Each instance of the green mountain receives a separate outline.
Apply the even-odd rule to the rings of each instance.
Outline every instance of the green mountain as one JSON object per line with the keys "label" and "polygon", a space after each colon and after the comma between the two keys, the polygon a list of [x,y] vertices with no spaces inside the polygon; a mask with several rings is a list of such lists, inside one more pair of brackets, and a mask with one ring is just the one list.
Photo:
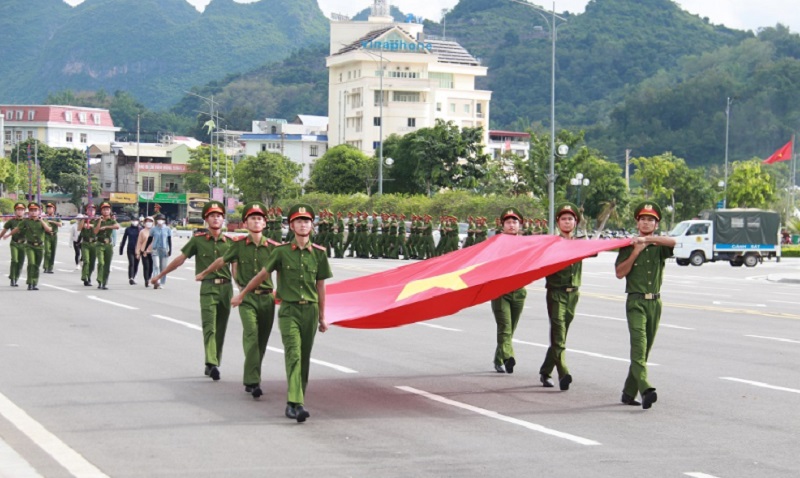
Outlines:
{"label": "green mountain", "polygon": [[11,103],[40,103],[48,93],[69,89],[77,91],[103,89],[107,91],[127,90],[149,107],[160,108],[174,104],[192,85],[203,84],[231,73],[246,71],[287,56],[296,49],[328,41],[328,25],[315,0],[262,0],[249,4],[241,4],[228,0],[213,0],[202,14],[184,0],[88,0],[73,8],[58,0],[4,0],[0,6],[0,24],[5,38],[12,38],[14,48],[0,49],[0,98]]}

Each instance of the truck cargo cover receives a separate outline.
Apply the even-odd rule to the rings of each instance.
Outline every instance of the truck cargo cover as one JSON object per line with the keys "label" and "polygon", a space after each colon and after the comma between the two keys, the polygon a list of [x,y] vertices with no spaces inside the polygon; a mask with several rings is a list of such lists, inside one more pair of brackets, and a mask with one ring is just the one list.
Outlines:
{"label": "truck cargo cover", "polygon": [[745,244],[778,245],[778,233],[780,226],[780,215],[775,212],[756,209],[723,209],[725,210],[703,211],[701,215],[702,219],[714,221],[714,242],[718,244]]}

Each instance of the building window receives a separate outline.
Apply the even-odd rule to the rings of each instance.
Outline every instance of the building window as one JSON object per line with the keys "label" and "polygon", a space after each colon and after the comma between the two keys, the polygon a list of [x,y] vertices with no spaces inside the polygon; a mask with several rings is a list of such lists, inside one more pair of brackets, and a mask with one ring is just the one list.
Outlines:
{"label": "building window", "polygon": [[80,112],[79,115],[79,121],[82,123],[86,123],[86,113],[84,112]]}
{"label": "building window", "polygon": [[33,110],[29,110],[28,113],[28,119],[29,121],[33,121],[35,118],[35,111]]}
{"label": "building window", "polygon": [[170,192],[177,193],[178,191],[178,183],[172,180],[168,181],[166,181],[163,185],[163,192]]}
{"label": "building window", "polygon": [[21,142],[22,140],[22,131],[15,131],[15,141],[17,142]]}
{"label": "building window", "polygon": [[22,120],[23,116],[23,111],[21,110],[17,110],[16,113],[16,119],[18,120]]}
{"label": "building window", "polygon": [[436,105],[436,110],[437,112],[441,112],[442,110],[442,106],[441,102],[437,102]]}
{"label": "building window", "polygon": [[464,113],[469,114],[470,112],[470,104],[465,104],[464,107]]}
{"label": "building window", "polygon": [[453,73],[445,73],[429,72],[428,76],[430,80],[438,81],[438,88],[453,88],[454,86]]}
{"label": "building window", "polygon": [[378,150],[380,148],[381,142],[379,141],[374,141],[373,144],[373,148],[374,150]]}
{"label": "building window", "polygon": [[343,80],[343,76],[341,72],[339,75],[339,82],[342,82]]}
{"label": "building window", "polygon": [[85,133],[81,133],[80,136],[80,142],[84,144],[88,143],[87,142],[87,134]]}
{"label": "building window", "polygon": [[456,109],[456,107],[455,103],[450,103],[450,113],[455,113]]}
{"label": "building window", "polygon": [[103,186],[107,189],[110,189],[112,187],[112,183],[110,182],[105,182],[105,186]]}
{"label": "building window", "polygon": [[72,112],[68,111],[67,110],[64,114],[66,123],[67,122],[72,122]]}
{"label": "building window", "polygon": [[263,152],[267,151],[267,147],[266,143],[262,143],[261,146],[261,151]]}
{"label": "building window", "polygon": [[93,120],[95,125],[100,125],[101,121],[100,114],[96,113],[94,113],[92,114]]}
{"label": "building window", "polygon": [[382,103],[385,107],[388,103],[389,92],[387,91],[374,91],[374,106],[379,106],[381,103],[381,97],[382,99]]}
{"label": "building window", "polygon": [[416,103],[420,102],[420,92],[397,91],[393,91],[393,101],[400,102],[409,102]]}
{"label": "building window", "polygon": [[407,126],[410,127],[416,127],[416,118],[408,118],[407,121]]}
{"label": "building window", "polygon": [[112,165],[112,164],[110,161],[105,163],[106,167],[106,169],[111,169]]}
{"label": "building window", "polygon": [[374,117],[373,120],[373,125],[376,126],[381,126],[381,117]]}
{"label": "building window", "polygon": [[155,190],[155,178],[153,177],[144,177],[142,178],[143,182],[142,191],[149,192],[154,192]]}
{"label": "building window", "polygon": [[12,138],[11,131],[9,130],[4,132],[4,139],[5,143],[11,143],[11,136]]}
{"label": "building window", "polygon": [[32,139],[33,137],[33,131],[29,130],[27,132],[27,137],[28,139]]}
{"label": "building window", "polygon": [[73,141],[73,133],[71,132],[67,132],[66,135],[66,142],[68,143],[72,143]]}
{"label": "building window", "polygon": [[314,157],[318,156],[318,146],[316,145],[311,145],[310,148],[310,156]]}
{"label": "building window", "polygon": [[273,125],[270,130],[271,130],[271,134],[277,134],[277,127]]}

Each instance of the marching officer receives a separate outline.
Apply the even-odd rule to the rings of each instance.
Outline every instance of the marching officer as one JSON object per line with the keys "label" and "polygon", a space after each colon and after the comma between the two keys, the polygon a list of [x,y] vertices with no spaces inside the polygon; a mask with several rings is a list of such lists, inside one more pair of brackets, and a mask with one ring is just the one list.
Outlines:
{"label": "marching officer", "polygon": [[668,236],[656,236],[655,232],[662,216],[660,206],[652,201],[644,201],[635,208],[634,216],[637,222],[638,236],[631,239],[631,245],[620,249],[615,264],[616,278],[626,278],[626,311],[631,347],[630,354],[631,362],[628,375],[624,385],[621,402],[630,405],[640,405],[636,399],[637,393],[642,396],[641,404],[643,409],[649,409],[657,400],[656,390],[648,380],[646,363],[657,331],[662,309],[660,294],[666,259],[672,256],[676,240]]}
{"label": "marching officer", "polygon": [[265,266],[234,299],[233,306],[238,305],[249,291],[253,290],[273,271],[279,271],[277,278],[277,297],[282,301],[278,316],[283,345],[288,386],[286,416],[303,423],[311,414],[305,408],[305,393],[308,381],[311,353],[316,331],[324,332],[329,328],[325,318],[325,280],[333,277],[324,247],[312,244],[308,239],[313,226],[314,210],[307,204],[298,204],[289,209],[289,227],[294,231],[295,237],[291,243],[276,247]]}
{"label": "marching officer", "polygon": [[38,283],[40,268],[43,260],[45,235],[52,231],[47,223],[40,215],[41,211],[39,203],[31,202],[28,205],[28,218],[19,223],[9,234],[13,237],[19,232],[23,238],[25,253],[28,262],[27,269],[27,277],[26,282],[28,286],[28,290],[38,290]]}
{"label": "marching officer", "polygon": [[[9,278],[11,287],[18,287],[17,283],[26,258],[25,241],[24,237],[19,231],[19,226],[24,220],[26,206],[23,202],[19,202],[14,205],[14,217],[4,222],[3,230],[0,234],[0,239],[7,237],[11,237],[10,246],[10,253],[11,257]],[[17,231],[13,234],[10,234],[11,231]]]}
{"label": "marching officer", "polygon": [[[514,333],[518,324],[524,305],[527,292],[524,287],[503,295],[491,301],[491,307],[497,326],[497,345],[494,360],[495,370],[499,373],[513,373],[516,362],[512,342]],[[524,219],[523,215],[515,207],[509,207],[503,211],[500,217],[503,234],[514,235],[519,235],[521,225]]]}
{"label": "marching officer", "polygon": [[[231,273],[229,267],[224,267],[206,275],[202,280],[200,288],[200,305],[205,357],[205,375],[216,381],[220,380],[220,373],[219,369],[230,310],[230,302],[232,295]],[[202,213],[207,225],[207,232],[195,234],[182,249],[180,254],[149,281],[155,286],[163,276],[183,265],[187,258],[195,257],[195,271],[197,275],[205,270],[212,262],[224,256],[232,242],[222,233],[225,211],[224,205],[220,201],[211,200],[204,205]]]}
{"label": "marching officer", "polygon": [[[550,345],[540,369],[540,380],[544,387],[550,388],[554,386],[551,376],[554,367],[558,370],[560,390],[568,390],[573,379],[566,364],[564,355],[568,330],[575,316],[575,312],[579,298],[579,288],[581,284],[582,261],[579,261],[553,274],[546,277],[546,303],[550,326]],[[557,206],[555,216],[560,237],[566,240],[575,239],[574,233],[580,221],[580,214],[577,206],[569,201]]]}
{"label": "marching officer", "polygon": [[79,220],[77,224],[81,232],[79,236],[81,247],[81,255],[83,263],[81,274],[81,279],[85,286],[91,286],[91,274],[95,271],[96,255],[95,245],[97,238],[91,221],[95,218],[95,204],[89,203],[86,207],[87,218]]}
{"label": "marching officer", "polygon": [[56,249],[58,242],[57,232],[62,225],[61,220],[56,215],[56,205],[52,201],[46,204],[45,210],[47,218],[47,222],[52,231],[45,236],[45,242],[43,266],[43,272],[51,274],[53,273],[54,261]]}
{"label": "marching officer", "polygon": [[98,289],[108,290],[107,284],[110,272],[111,263],[113,259],[114,246],[112,242],[112,235],[113,231],[119,229],[119,225],[116,220],[111,217],[111,207],[110,203],[105,202],[100,205],[101,216],[95,222],[93,231],[97,240],[96,244],[97,272]]}
{"label": "marching officer", "polygon": [[[260,386],[262,365],[274,319],[275,304],[271,276],[267,275],[258,286],[243,298],[239,312],[243,328],[244,365],[243,382],[246,391],[256,399],[264,394]],[[263,203],[255,202],[244,205],[242,216],[249,234],[234,241],[226,253],[195,276],[198,281],[202,281],[208,275],[230,263],[235,263],[235,279],[240,289],[244,288],[256,274],[263,269],[274,247],[281,244],[264,236],[267,210]]]}

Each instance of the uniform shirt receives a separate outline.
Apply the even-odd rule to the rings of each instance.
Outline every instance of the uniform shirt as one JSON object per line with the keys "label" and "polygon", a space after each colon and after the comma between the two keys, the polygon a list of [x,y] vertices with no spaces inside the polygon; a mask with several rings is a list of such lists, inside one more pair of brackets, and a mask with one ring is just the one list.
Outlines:
{"label": "uniform shirt", "polygon": [[[15,217],[15,218],[10,219],[5,222],[3,228],[9,231],[13,230],[22,224],[25,219],[19,219]],[[21,231],[19,231],[11,236],[11,241],[16,242],[24,239]]]}
{"label": "uniform shirt", "polygon": [[319,302],[319,296],[316,287],[316,281],[331,278],[332,274],[325,249],[315,245],[309,242],[306,247],[301,249],[295,239],[290,243],[281,245],[274,249],[265,267],[268,272],[278,270],[278,278],[277,297],[286,302],[296,302],[300,301]]}
{"label": "uniform shirt", "polygon": [[[659,293],[663,280],[663,273],[665,266],[666,259],[673,256],[673,248],[651,244],[646,247],[637,257],[630,271],[626,277],[626,293]],[[633,245],[620,249],[615,265],[618,265],[630,257],[633,251]]]}
{"label": "uniform shirt", "polygon": [[546,288],[567,288],[578,287],[581,285],[582,261],[578,261],[553,274],[546,277]]}
{"label": "uniform shirt", "polygon": [[[98,241],[110,244],[111,242],[113,230],[111,229],[105,229],[98,232],[96,236]],[[118,223],[113,218],[105,219],[100,218],[98,220],[101,226],[101,227],[108,226],[112,226]]]}
{"label": "uniform shirt", "polygon": [[52,232],[48,234],[54,235],[57,234],[58,231],[62,224],[61,220],[56,218],[51,218],[53,219],[48,219],[46,220],[52,231]]}
{"label": "uniform shirt", "polygon": [[[188,258],[196,256],[195,263],[195,274],[198,274],[210,266],[217,258],[222,257],[228,252],[230,245],[233,242],[221,233],[216,240],[210,233],[195,234],[181,250],[181,253]],[[205,279],[231,279],[230,271],[228,267],[224,267],[206,276]]]}
{"label": "uniform shirt", "polygon": [[82,243],[92,243],[96,241],[97,237],[93,231],[91,224],[87,218],[84,223],[79,235]]}
{"label": "uniform shirt", "polygon": [[45,234],[44,226],[40,220],[26,219],[19,224],[19,232],[22,236],[28,245],[39,246],[43,245]]}
{"label": "uniform shirt", "polygon": [[[227,252],[224,254],[223,259],[226,263],[237,262],[237,267],[236,282],[243,287],[265,266],[272,251],[278,244],[262,236],[260,243],[254,242],[249,234],[240,240],[233,241]],[[258,289],[273,289],[271,278],[269,274],[266,279],[259,285]]]}

